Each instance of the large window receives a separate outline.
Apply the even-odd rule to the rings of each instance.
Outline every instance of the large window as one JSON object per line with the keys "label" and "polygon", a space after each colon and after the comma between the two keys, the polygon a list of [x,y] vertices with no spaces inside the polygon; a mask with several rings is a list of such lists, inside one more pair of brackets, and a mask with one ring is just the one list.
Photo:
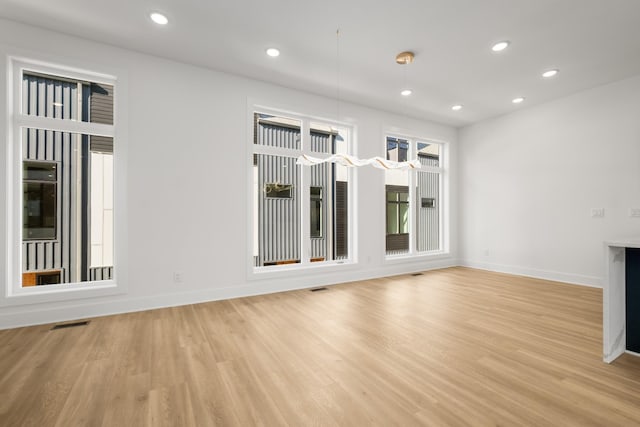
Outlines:
{"label": "large window", "polygon": [[257,268],[281,266],[322,262],[340,262],[349,259],[349,170],[344,166],[327,163],[306,167],[296,165],[297,157],[303,154],[320,157],[336,154],[350,154],[350,132],[348,128],[310,120],[305,117],[291,117],[263,112],[255,112],[253,118],[254,137],[252,147],[253,183],[253,265]]}
{"label": "large window", "polygon": [[441,177],[443,170],[441,166],[442,148],[441,144],[418,139],[393,136],[386,136],[386,159],[396,161],[404,161],[415,158],[421,162],[421,169],[414,171],[385,170],[386,238],[386,253],[389,257],[442,251],[442,226],[441,219],[442,181]]}
{"label": "large window", "polygon": [[113,184],[114,176],[114,81],[106,78],[91,79],[87,74],[32,64],[19,64],[14,67],[15,76],[20,82],[14,86],[19,95],[14,105],[16,113],[13,124],[14,139],[13,144],[15,178],[14,185],[21,183],[21,191],[14,187],[12,192],[23,196],[13,198],[16,217],[22,225],[17,234],[15,253],[20,255],[13,262],[13,269],[21,272],[13,276],[18,288],[45,286],[50,288],[60,285],[111,280],[114,274]]}

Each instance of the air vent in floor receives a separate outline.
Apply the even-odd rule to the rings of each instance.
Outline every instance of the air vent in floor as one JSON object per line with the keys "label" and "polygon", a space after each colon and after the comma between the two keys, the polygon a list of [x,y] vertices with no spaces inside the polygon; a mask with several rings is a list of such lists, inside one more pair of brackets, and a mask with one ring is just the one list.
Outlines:
{"label": "air vent in floor", "polygon": [[424,274],[420,272],[416,273],[411,274],[411,276],[420,276]]}
{"label": "air vent in floor", "polygon": [[309,290],[312,292],[316,292],[328,290],[328,288],[324,287],[318,287],[320,288],[315,288]]}
{"label": "air vent in floor", "polygon": [[63,324],[59,324],[52,327],[51,330],[63,329],[68,328],[83,326],[84,326],[88,325],[90,321],[80,321],[76,322]]}

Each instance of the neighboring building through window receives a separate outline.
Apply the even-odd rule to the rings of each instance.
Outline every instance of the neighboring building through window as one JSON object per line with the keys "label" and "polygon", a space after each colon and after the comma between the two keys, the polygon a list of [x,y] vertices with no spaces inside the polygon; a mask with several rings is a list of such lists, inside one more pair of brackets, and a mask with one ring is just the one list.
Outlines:
{"label": "neighboring building through window", "polygon": [[385,170],[386,236],[386,252],[387,256],[416,254],[442,250],[441,240],[442,234],[441,213],[438,206],[441,195],[441,173],[440,160],[442,153],[442,144],[426,142],[417,139],[388,136],[386,140],[386,159],[396,161],[404,161],[417,157],[423,169],[413,171]]}
{"label": "neighboring building through window", "polygon": [[[253,189],[253,258],[255,267],[343,260],[348,259],[348,203],[349,173],[346,167],[328,163],[306,167],[296,165],[297,155],[306,154],[318,157],[339,153],[349,154],[349,129],[332,127],[328,124],[314,122],[306,118],[292,118],[266,113],[254,113],[254,138],[252,146],[254,184]],[[308,129],[308,133],[302,134],[302,128]]]}
{"label": "neighboring building through window", "polygon": [[[21,125],[14,130],[19,137],[23,192],[21,249],[22,273],[22,287],[71,283],[111,279],[113,275],[113,165],[114,85],[80,79],[22,68],[19,120]],[[80,129],[81,133],[71,129]]]}

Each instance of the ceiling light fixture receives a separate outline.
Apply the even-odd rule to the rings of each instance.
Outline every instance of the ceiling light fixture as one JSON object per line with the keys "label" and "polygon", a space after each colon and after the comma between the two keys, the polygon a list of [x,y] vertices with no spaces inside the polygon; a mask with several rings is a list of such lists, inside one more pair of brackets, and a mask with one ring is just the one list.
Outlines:
{"label": "ceiling light fixture", "polygon": [[454,111],[458,111],[462,109],[464,107],[460,104],[458,104],[453,106],[450,108]]}
{"label": "ceiling light fixture", "polygon": [[523,97],[517,97],[512,100],[512,103],[517,104],[521,103],[526,99]]}
{"label": "ceiling light fixture", "polygon": [[404,96],[410,96],[412,94],[412,90],[408,89],[405,89],[401,91],[401,95]]}
{"label": "ceiling light fixture", "polygon": [[168,18],[163,14],[158,12],[154,12],[150,14],[150,17],[152,21],[159,25],[164,25],[168,24]]}
{"label": "ceiling light fixture", "polygon": [[414,53],[409,51],[399,53],[396,57],[396,63],[403,65],[406,65],[412,63],[415,57]]}
{"label": "ceiling light fixture", "polygon": [[271,57],[278,57],[280,54],[280,50],[276,48],[269,48],[266,50],[266,54]]}
{"label": "ceiling light fixture", "polygon": [[500,52],[506,49],[510,44],[510,42],[508,41],[502,41],[497,43],[492,46],[492,51],[496,52]]}
{"label": "ceiling light fixture", "polygon": [[549,78],[553,77],[557,75],[559,71],[558,69],[552,69],[547,71],[546,71],[541,75],[545,78]]}

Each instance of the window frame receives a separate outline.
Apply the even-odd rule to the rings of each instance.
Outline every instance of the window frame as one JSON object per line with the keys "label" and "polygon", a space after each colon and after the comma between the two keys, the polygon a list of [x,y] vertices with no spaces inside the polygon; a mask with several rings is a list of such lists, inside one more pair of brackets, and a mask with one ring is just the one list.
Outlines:
{"label": "window frame", "polygon": [[[424,258],[439,257],[449,253],[448,204],[449,176],[448,172],[449,164],[449,143],[445,141],[419,136],[412,132],[399,131],[395,128],[389,127],[384,130],[382,139],[384,150],[384,158],[386,158],[388,150],[388,138],[398,140],[404,140],[408,141],[407,159],[417,158],[419,143],[434,144],[439,146],[439,166],[424,166],[420,169],[408,170],[409,218],[409,246],[407,253],[393,254],[388,254],[386,244],[383,244],[383,258],[385,262],[400,262],[417,258]],[[417,178],[419,172],[428,173],[437,173],[440,179],[438,184],[439,198],[435,202],[435,207],[429,209],[437,209],[439,217],[438,232],[438,243],[439,249],[427,251],[417,251],[417,227],[418,219],[416,213],[417,209],[422,209],[417,193]],[[383,239],[387,238],[387,221],[386,217],[387,201],[387,186],[385,177],[383,188],[383,195],[385,217]]]}
{"label": "window frame", "polygon": [[[114,149],[114,207],[114,211],[123,211],[114,213],[114,258],[112,279],[103,281],[88,281],[28,287],[22,287],[22,197],[23,168],[22,147],[23,129],[38,129],[63,132],[81,135],[92,135],[110,137],[122,143],[126,134],[118,124],[124,115],[124,109],[119,106],[126,103],[126,79],[116,77],[117,72],[110,74],[88,71],[83,63],[79,66],[56,64],[57,57],[50,62],[19,55],[9,53],[5,56],[6,66],[7,109],[6,113],[7,135],[5,148],[7,172],[6,189],[7,196],[5,209],[6,215],[6,242],[4,260],[6,268],[4,289],[0,301],[0,306],[20,305],[69,300],[126,293],[126,282],[124,268],[126,256],[124,244],[120,243],[124,225],[126,192],[123,184],[126,180],[124,160],[126,149]],[[22,112],[22,83],[23,73],[48,75],[64,79],[110,85],[114,87],[114,102],[113,109],[114,123],[111,125],[30,115]]]}
{"label": "window frame", "polygon": [[[248,280],[258,280],[273,277],[295,276],[297,272],[310,269],[339,270],[354,268],[357,263],[356,247],[354,243],[356,232],[354,200],[357,176],[356,168],[347,169],[350,190],[347,195],[347,215],[348,227],[347,236],[348,258],[337,260],[314,261],[311,255],[311,243],[313,238],[310,234],[310,197],[303,197],[304,194],[310,195],[310,168],[305,166],[296,166],[302,168],[301,181],[295,188],[294,198],[300,202],[300,218],[307,218],[301,225],[300,233],[301,243],[301,262],[264,266],[253,266],[255,237],[254,212],[257,207],[254,199],[253,176],[254,154],[290,157],[296,158],[300,155],[305,154],[318,158],[328,158],[331,154],[311,150],[311,135],[312,123],[338,127],[348,134],[349,151],[355,154],[357,129],[353,124],[342,122],[313,115],[293,112],[291,108],[281,108],[267,105],[270,103],[247,100],[247,161],[248,178],[247,189],[248,199],[247,231],[247,276]],[[254,114],[265,114],[300,122],[300,148],[284,148],[258,144],[254,144]]]}

